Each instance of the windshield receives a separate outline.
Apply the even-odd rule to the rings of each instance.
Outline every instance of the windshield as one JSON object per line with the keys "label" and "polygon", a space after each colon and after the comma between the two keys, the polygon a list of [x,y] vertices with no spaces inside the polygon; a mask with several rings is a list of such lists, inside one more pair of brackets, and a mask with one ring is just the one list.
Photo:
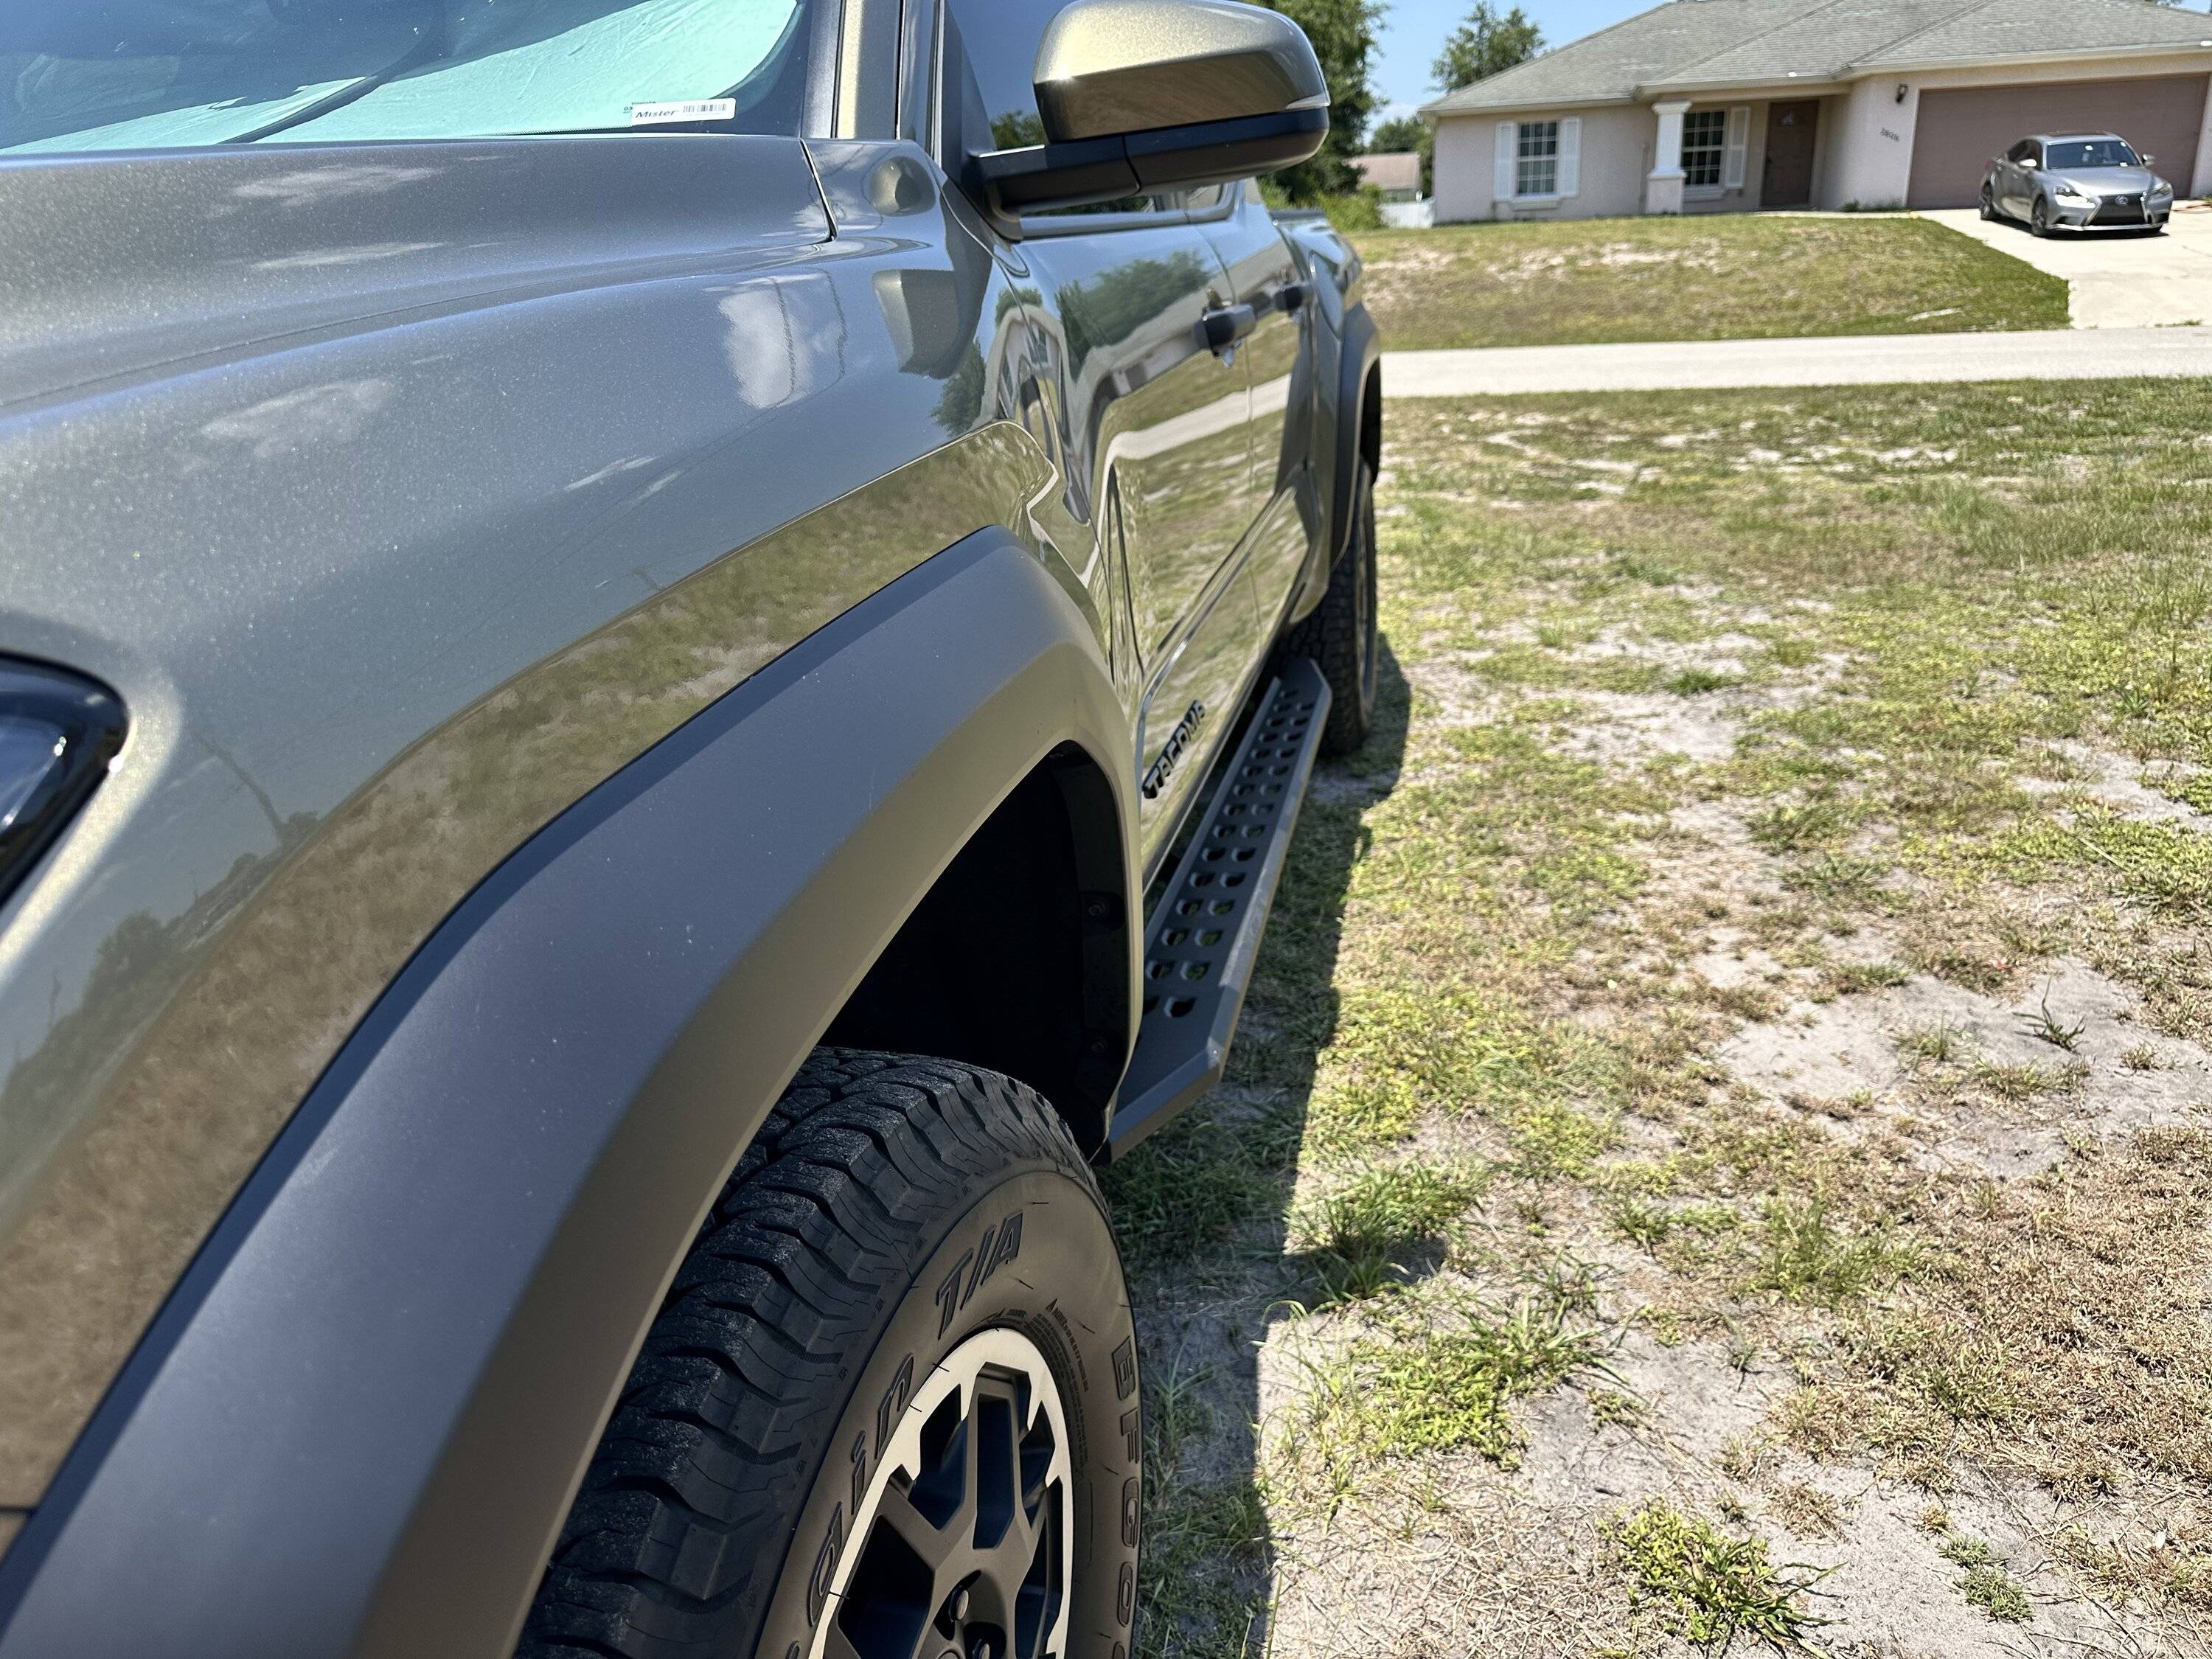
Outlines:
{"label": "windshield", "polygon": [[2077,141],[2053,142],[2046,145],[2046,169],[2133,167],[2140,165],[2136,155],[2125,142],[2116,137]]}
{"label": "windshield", "polygon": [[206,146],[245,142],[451,138],[632,129],[796,134],[802,105],[809,8],[829,0],[0,0],[0,153]]}

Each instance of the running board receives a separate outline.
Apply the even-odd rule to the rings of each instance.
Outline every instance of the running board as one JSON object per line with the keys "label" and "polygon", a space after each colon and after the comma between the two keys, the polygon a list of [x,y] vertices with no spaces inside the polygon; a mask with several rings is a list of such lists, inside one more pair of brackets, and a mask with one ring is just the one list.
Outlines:
{"label": "running board", "polygon": [[1136,1045],[1110,1121],[1109,1156],[1118,1158],[1213,1085],[1222,1075],[1330,707],[1331,693],[1317,665],[1304,657],[1292,659],[1267,690],[1146,930],[1142,1012]]}

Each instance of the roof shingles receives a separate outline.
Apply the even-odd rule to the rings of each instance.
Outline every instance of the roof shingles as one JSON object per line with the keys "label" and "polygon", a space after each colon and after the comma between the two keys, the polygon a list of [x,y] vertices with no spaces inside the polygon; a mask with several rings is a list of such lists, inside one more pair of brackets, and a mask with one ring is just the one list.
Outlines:
{"label": "roof shingles", "polygon": [[2069,52],[2100,52],[2139,46],[2197,47],[2212,40],[2212,21],[2202,14],[2149,3],[2147,0],[1986,0],[1957,10],[1917,33],[1866,53],[1857,61],[1867,66],[2045,56]]}
{"label": "roof shingles", "polygon": [[1444,95],[1425,108],[1436,112],[1572,102],[1626,101],[1632,98],[1638,86],[1680,66],[1698,61],[1803,11],[1806,0],[1674,0]]}
{"label": "roof shingles", "polygon": [[1449,94],[1425,106],[1425,112],[1441,115],[1503,109],[1630,101],[1643,94],[1799,78],[1819,80],[1908,64],[1996,61],[2163,46],[2192,49],[2212,39],[2212,19],[2141,0],[1671,0],[1664,4]]}

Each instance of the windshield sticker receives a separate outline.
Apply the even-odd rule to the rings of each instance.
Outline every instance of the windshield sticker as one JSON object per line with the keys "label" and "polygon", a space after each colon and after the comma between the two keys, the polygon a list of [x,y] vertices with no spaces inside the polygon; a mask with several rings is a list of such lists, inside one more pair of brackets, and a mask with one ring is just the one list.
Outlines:
{"label": "windshield sticker", "polygon": [[736,100],[726,98],[631,104],[629,107],[629,122],[631,126],[662,124],[726,120],[735,118]]}

